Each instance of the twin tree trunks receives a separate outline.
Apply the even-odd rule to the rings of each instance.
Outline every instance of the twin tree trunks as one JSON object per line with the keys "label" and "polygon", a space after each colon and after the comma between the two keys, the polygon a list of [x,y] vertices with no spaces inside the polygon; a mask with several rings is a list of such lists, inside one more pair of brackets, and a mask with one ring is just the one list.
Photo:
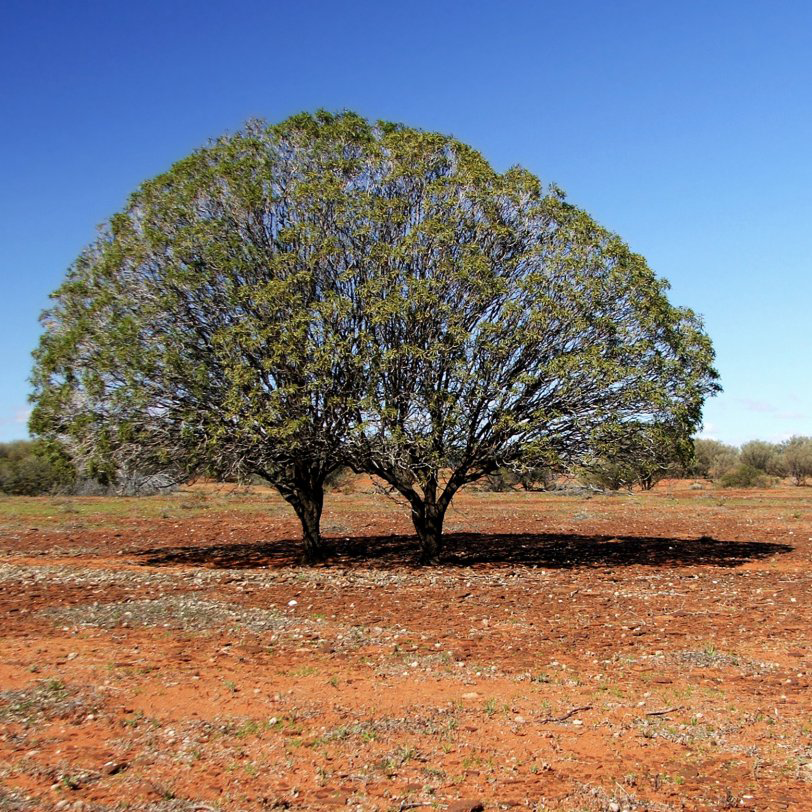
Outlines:
{"label": "twin tree trunks", "polygon": [[[312,486],[293,489],[279,489],[285,499],[293,508],[302,526],[303,561],[311,565],[327,560],[336,553],[335,545],[321,536],[320,525],[324,501],[324,487]],[[411,516],[420,544],[419,564],[439,564],[443,544],[442,529],[447,506],[447,500],[423,500],[416,497],[411,499]]]}

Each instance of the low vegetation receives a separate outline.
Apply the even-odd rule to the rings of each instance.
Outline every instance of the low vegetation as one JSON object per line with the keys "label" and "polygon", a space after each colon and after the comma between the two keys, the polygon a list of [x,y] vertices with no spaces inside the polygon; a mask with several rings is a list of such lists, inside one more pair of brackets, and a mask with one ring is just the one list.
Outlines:
{"label": "low vegetation", "polygon": [[757,440],[751,441],[738,448],[710,439],[699,438],[694,441],[694,460],[685,472],[689,475],[714,481],[725,487],[763,487],[778,479],[789,478],[796,486],[806,485],[807,478],[812,477],[812,437],[794,436],[781,443],[773,443]]}
{"label": "low vegetation", "polygon": [[[649,490],[663,478],[693,478],[709,480],[727,488],[768,487],[781,479],[803,487],[812,476],[812,437],[796,436],[782,443],[773,443],[757,440],[746,443],[739,448],[710,439],[696,438],[693,442],[691,455],[686,463],[667,443],[653,446],[648,455],[631,450],[611,456],[597,456],[566,480],[567,485],[585,486],[600,490]],[[173,490],[176,484],[170,476],[129,474],[119,476],[114,485],[102,479],[80,479],[65,453],[57,453],[37,442],[19,440],[0,444],[0,494],[30,496],[54,494],[73,495],[102,495],[109,494],[142,495]],[[495,492],[554,490],[562,485],[562,479],[552,467],[528,466],[500,466],[477,483],[477,489]],[[356,476],[350,467],[342,466],[331,471],[324,484],[327,491],[334,492],[350,489]],[[253,477],[250,484],[269,484],[260,477]]]}
{"label": "low vegetation", "polygon": [[0,444],[0,492],[11,495],[39,495],[64,491],[72,485],[75,479],[73,469],[65,459],[55,458],[47,453],[41,445],[24,440]]}

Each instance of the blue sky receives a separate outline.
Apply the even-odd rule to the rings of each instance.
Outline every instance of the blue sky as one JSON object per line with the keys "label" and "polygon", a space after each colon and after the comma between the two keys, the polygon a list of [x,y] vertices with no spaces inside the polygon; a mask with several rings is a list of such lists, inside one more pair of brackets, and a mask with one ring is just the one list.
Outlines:
{"label": "blue sky", "polygon": [[810,310],[812,299],[812,4],[805,2],[508,2],[315,2],[241,1],[46,2],[6,0],[0,13],[0,270],[5,295],[0,298],[0,441],[24,436],[30,355],[39,335],[38,315],[74,257],[138,184],[213,137],[257,115],[274,121],[301,110],[342,109],[450,133],[476,147],[499,169],[518,163],[565,188],[570,198],[623,238],[672,284],[672,300],[702,313],[716,348],[724,392],[705,406],[705,433],[731,443],[812,433]]}

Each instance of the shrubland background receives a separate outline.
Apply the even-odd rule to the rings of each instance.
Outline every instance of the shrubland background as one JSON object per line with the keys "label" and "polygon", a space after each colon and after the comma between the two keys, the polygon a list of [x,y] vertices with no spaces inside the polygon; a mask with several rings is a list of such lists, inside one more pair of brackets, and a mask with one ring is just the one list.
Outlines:
{"label": "shrubland background", "polygon": [[[639,467],[634,459],[599,459],[593,468],[576,471],[565,483],[612,491],[637,487],[647,489],[663,478],[691,478],[711,481],[722,487],[768,487],[785,480],[797,486],[805,486],[812,477],[812,437],[794,436],[779,444],[754,439],[737,448],[713,439],[698,438],[694,440],[694,455],[688,462],[661,460],[655,470]],[[142,477],[136,472],[126,472],[114,482],[103,478],[90,478],[79,473],[60,449],[33,441],[20,440],[0,444],[0,493],[29,496],[61,494],[88,495],[135,495],[152,493],[173,487],[169,477]],[[527,490],[554,490],[562,486],[562,479],[555,471],[533,468],[520,471],[502,468],[473,487],[496,492],[520,488]],[[335,489],[346,485],[352,474],[347,468],[333,474],[329,486]]]}

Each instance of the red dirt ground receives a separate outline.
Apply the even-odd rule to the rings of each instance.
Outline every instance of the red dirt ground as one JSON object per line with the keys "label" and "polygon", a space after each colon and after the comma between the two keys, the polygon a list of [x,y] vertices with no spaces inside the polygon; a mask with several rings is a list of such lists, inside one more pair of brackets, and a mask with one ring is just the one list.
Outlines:
{"label": "red dirt ground", "polygon": [[322,528],[337,541],[339,556],[325,567],[299,567],[296,522],[278,496],[200,486],[172,496],[137,499],[3,499],[0,508],[0,811],[53,809],[185,811],[349,808],[357,810],[447,809],[462,798],[483,802],[485,809],[586,810],[812,809],[812,735],[810,591],[812,576],[812,492],[786,486],[762,491],[726,491],[672,481],[647,494],[462,493],[448,516],[449,547],[442,567],[413,568],[416,549],[404,508],[373,492],[331,495]]}

